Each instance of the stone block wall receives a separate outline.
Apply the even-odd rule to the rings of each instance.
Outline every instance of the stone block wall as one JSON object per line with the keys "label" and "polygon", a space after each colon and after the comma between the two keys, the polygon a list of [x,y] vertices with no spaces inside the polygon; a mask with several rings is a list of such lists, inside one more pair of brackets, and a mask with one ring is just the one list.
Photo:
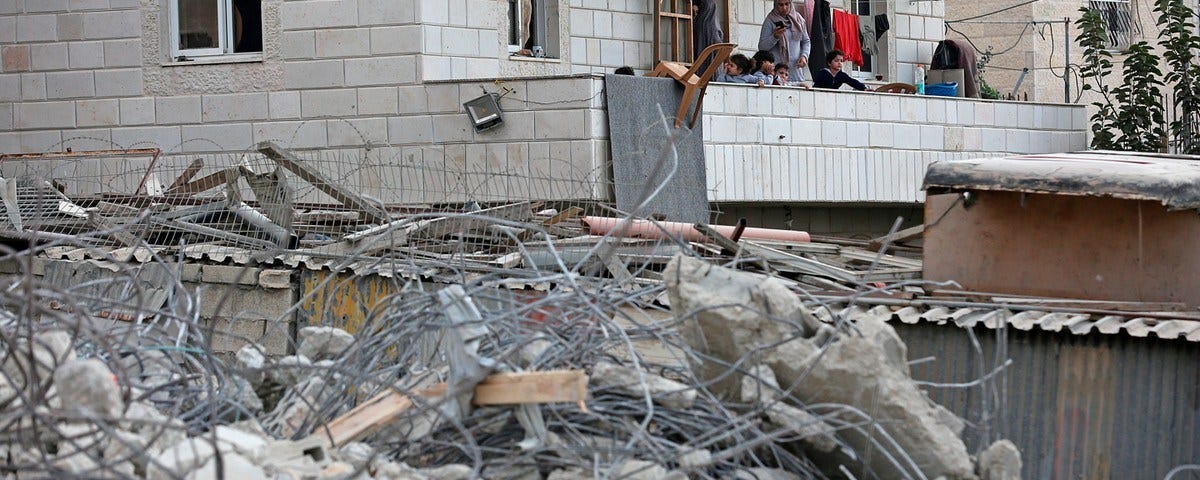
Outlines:
{"label": "stone block wall", "polygon": [[709,88],[705,103],[704,130],[710,202],[832,202],[911,203],[924,201],[920,186],[927,166],[934,161],[977,157],[1069,151],[1086,148],[1086,114],[1083,106],[973,100],[866,92],[805,90],[795,88],[718,85]]}

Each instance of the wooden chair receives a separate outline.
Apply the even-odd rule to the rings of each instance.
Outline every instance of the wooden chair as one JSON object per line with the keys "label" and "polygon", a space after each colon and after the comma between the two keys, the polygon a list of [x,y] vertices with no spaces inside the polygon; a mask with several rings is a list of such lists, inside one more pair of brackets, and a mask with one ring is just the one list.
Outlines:
{"label": "wooden chair", "polygon": [[699,118],[706,89],[709,82],[733,51],[737,44],[730,43],[720,43],[711,45],[700,52],[695,61],[690,67],[685,64],[676,62],[660,61],[656,67],[645,75],[653,77],[668,77],[673,78],[683,85],[685,89],[675,123],[676,128],[681,126],[690,108],[694,98],[696,103],[689,128],[693,128]]}
{"label": "wooden chair", "polygon": [[910,94],[915,94],[917,90],[915,86],[911,84],[896,82],[898,83],[892,83],[886,84],[874,89],[875,92]]}

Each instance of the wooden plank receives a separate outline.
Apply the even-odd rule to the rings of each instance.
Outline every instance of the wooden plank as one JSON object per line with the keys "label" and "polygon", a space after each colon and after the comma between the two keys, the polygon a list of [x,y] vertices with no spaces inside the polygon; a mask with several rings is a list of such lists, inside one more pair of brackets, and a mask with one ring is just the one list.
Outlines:
{"label": "wooden plank", "polygon": [[203,159],[197,158],[191,162],[187,168],[173,181],[167,189],[168,192],[175,189],[180,188],[189,182],[203,168],[204,164]]}
{"label": "wooden plank", "polygon": [[[919,260],[911,259],[889,255],[883,255],[879,257],[879,264],[901,268],[914,268],[921,269],[923,263]],[[840,254],[841,257],[867,263],[874,262],[878,254],[873,252],[855,248],[843,248]]]}
{"label": "wooden plank", "polygon": [[[580,370],[534,372],[506,373],[490,375],[476,385],[472,400],[475,405],[509,405],[569,402],[578,404],[585,412],[588,376]],[[328,445],[336,448],[378,432],[413,407],[414,403],[411,397],[390,389],[373,397],[316,430],[310,437],[322,438]],[[448,386],[442,383],[415,393],[419,396],[431,399],[445,395]]]}
{"label": "wooden plank", "polygon": [[722,248],[722,254],[729,256],[735,256],[741,249],[738,243],[726,237],[705,224],[697,223],[692,227]]}
{"label": "wooden plank", "polygon": [[486,219],[491,218],[520,222],[527,222],[532,219],[533,214],[530,202],[524,201],[485,209],[477,211],[452,214],[426,221],[421,227],[411,233],[414,237],[429,238],[440,238],[453,233],[480,229],[493,224]]}
{"label": "wooden plank", "polygon": [[338,186],[319,172],[309,166],[305,161],[273,142],[267,141],[258,144],[257,150],[281,166],[287,169],[302,179],[348,208],[359,211],[367,220],[373,223],[383,224],[391,221],[390,216],[375,204],[356,193]]}
{"label": "wooden plank", "polygon": [[577,217],[583,213],[584,209],[577,206],[573,206],[563,211],[542,222],[543,226],[555,225],[569,219]]}

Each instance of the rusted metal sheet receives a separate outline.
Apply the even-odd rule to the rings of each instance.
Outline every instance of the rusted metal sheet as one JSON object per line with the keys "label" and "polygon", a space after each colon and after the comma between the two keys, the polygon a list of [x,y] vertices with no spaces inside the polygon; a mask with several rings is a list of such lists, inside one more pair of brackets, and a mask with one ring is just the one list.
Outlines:
{"label": "rusted metal sheet", "polygon": [[1200,208],[1200,156],[1132,155],[1125,152],[1098,152],[1047,154],[938,162],[931,165],[925,175],[924,188],[930,195],[948,190],[982,190],[1086,196],[1155,201],[1173,210]]}
{"label": "rusted metal sheet", "polygon": [[957,281],[967,290],[1013,294],[1101,300],[1157,302],[1181,302],[1194,306],[1200,305],[1200,243],[1200,218],[1192,211],[1172,212],[1155,202],[1057,195],[976,191],[969,202],[955,194],[930,195],[926,203],[924,279],[934,281]]}
{"label": "rusted metal sheet", "polygon": [[986,394],[979,388],[929,388],[931,398],[972,423],[963,434],[970,450],[976,454],[996,439],[1009,438],[1021,449],[1024,479],[1088,478],[1095,479],[1161,478],[1174,467],[1200,459],[1200,364],[1195,363],[1200,347],[1194,343],[1113,335],[1083,336],[1060,332],[973,329],[982,351],[975,350],[967,329],[951,324],[918,323],[913,325],[892,322],[908,346],[909,359],[936,358],[913,365],[913,376],[919,380],[944,383],[960,383],[974,380],[1007,358],[1013,363],[988,386],[995,388]]}
{"label": "rusted metal sheet", "polygon": [[302,270],[301,275],[298,326],[323,325],[341,328],[353,334],[361,331],[371,311],[403,288],[394,278],[386,278],[376,275],[358,275],[320,270]]}

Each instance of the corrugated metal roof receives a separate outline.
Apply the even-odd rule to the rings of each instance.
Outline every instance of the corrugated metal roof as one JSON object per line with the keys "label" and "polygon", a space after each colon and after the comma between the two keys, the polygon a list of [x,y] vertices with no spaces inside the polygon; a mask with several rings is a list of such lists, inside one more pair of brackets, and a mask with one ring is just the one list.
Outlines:
{"label": "corrugated metal roof", "polygon": [[1177,155],[1156,155],[1119,152],[1094,151],[1087,152],[1014,156],[937,162],[931,165],[925,174],[924,189],[975,189],[1108,197],[1158,201],[1172,209],[1200,208],[1200,157]]}
{"label": "corrugated metal roof", "polygon": [[859,305],[847,307],[843,304],[816,308],[817,317],[827,320],[832,319],[831,312],[836,312],[844,318],[852,319],[867,315],[884,318],[885,321],[912,324],[922,323],[951,324],[967,328],[981,326],[991,329],[996,329],[1003,325],[1022,331],[1064,332],[1079,335],[1101,334],[1108,335],[1125,335],[1133,337],[1153,337],[1169,340],[1184,340],[1190,342],[1200,342],[1200,321],[1188,318],[1163,319],[1160,312],[1153,318],[1142,316],[1132,312],[1127,315],[1099,315],[1086,313],[1060,312],[1048,312],[1032,310],[1020,311],[990,308],[925,308],[914,306],[903,307],[895,310],[886,306],[866,307]]}

